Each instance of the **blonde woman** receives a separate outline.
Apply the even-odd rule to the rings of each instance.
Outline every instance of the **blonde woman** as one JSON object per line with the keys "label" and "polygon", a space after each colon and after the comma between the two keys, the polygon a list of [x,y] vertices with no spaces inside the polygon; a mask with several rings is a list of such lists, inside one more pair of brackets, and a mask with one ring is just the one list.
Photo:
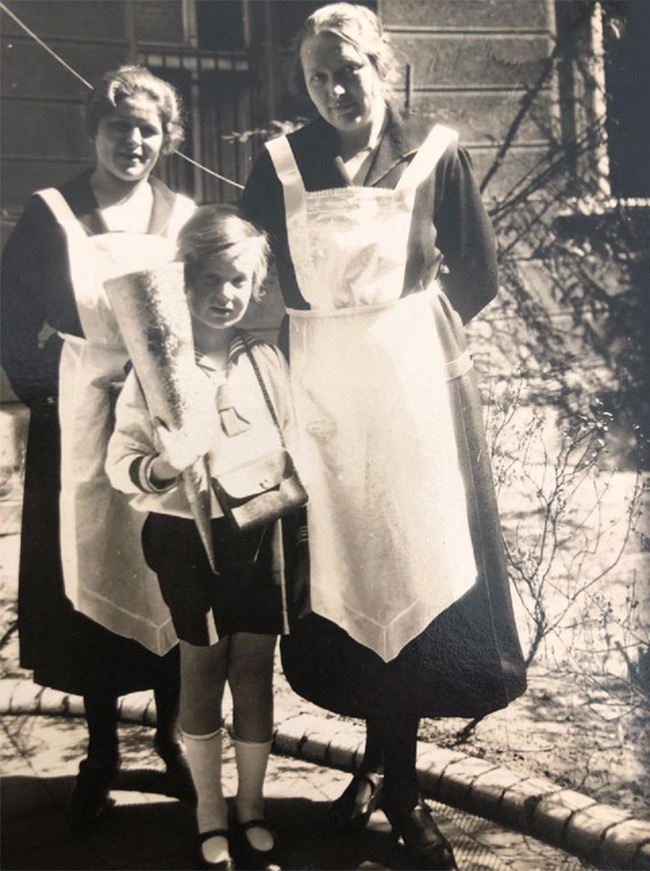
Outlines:
{"label": "blonde woman", "polygon": [[365,7],[338,2],[319,9],[308,18],[297,39],[297,75],[320,117],[294,134],[271,141],[251,174],[244,197],[244,209],[270,234],[288,317],[285,325],[298,426],[310,485],[308,512],[311,614],[298,621],[282,644],[284,670],[297,693],[333,711],[367,720],[367,748],[360,770],[329,812],[332,825],[364,827],[374,809],[381,806],[419,868],[455,868],[453,851],[420,798],[416,773],[416,743],[420,716],[477,717],[504,706],[525,690],[525,674],[512,612],[495,501],[476,390],[461,330],[498,292],[494,236],[474,180],[467,152],[458,145],[455,132],[439,124],[424,132],[416,119],[402,119],[395,107],[387,82],[394,64],[388,40],[376,15]]}

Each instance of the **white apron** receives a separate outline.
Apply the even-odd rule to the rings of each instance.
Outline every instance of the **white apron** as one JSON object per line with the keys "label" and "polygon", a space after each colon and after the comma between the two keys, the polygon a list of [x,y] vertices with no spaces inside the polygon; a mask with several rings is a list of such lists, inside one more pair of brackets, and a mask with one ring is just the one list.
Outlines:
{"label": "white apron", "polygon": [[55,188],[38,192],[66,233],[72,284],[84,338],[62,334],[64,340],[59,367],[59,417],[61,433],[61,487],[60,502],[62,566],[66,593],[76,609],[114,633],[136,640],[155,653],[163,655],[176,644],[176,636],[155,575],[149,570],[142,555],[140,533],[146,516],[130,508],[127,497],[112,488],[104,471],[107,446],[114,424],[115,385],[123,381],[127,355],[103,283],[107,278],[155,266],[174,258],[176,232],[191,213],[189,200],[177,196],[166,236],[151,234],[109,233],[88,237],[63,196]]}
{"label": "white apron", "polygon": [[307,193],[288,142],[284,137],[266,143],[283,188],[290,251],[300,290],[311,310],[289,310],[292,385],[309,489],[308,521],[310,546],[312,610],[346,630],[351,637],[389,661],[475,583],[477,573],[467,515],[464,486],[459,468],[444,361],[430,303],[437,287],[401,298],[415,189],[431,172],[456,132],[436,125],[394,189],[351,187]]}

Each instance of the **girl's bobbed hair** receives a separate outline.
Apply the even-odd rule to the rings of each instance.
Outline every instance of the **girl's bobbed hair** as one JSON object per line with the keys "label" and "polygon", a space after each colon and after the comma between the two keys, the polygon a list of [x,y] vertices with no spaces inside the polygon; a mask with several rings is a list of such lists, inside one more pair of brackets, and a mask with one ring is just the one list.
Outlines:
{"label": "girl's bobbed hair", "polygon": [[86,114],[86,131],[91,140],[95,138],[101,120],[108,115],[125,99],[145,95],[157,105],[163,131],[163,154],[169,154],[176,150],[184,139],[183,122],[183,109],[181,97],[172,85],[156,76],[144,67],[136,65],[124,65],[106,72],[95,86],[89,97]]}
{"label": "girl's bobbed hair", "polygon": [[398,68],[398,61],[388,35],[384,31],[381,21],[375,13],[365,6],[344,2],[337,2],[319,8],[308,17],[294,39],[293,44],[294,57],[292,75],[293,91],[302,96],[308,96],[300,56],[301,46],[307,38],[329,33],[349,43],[362,55],[366,56],[375,69],[382,84],[385,100],[389,103],[394,102],[391,82],[396,76]]}
{"label": "girl's bobbed hair", "polygon": [[253,278],[253,299],[259,301],[263,295],[262,286],[267,274],[270,255],[270,247],[267,234],[245,218],[238,206],[226,204],[213,204],[199,207],[181,229],[178,236],[177,259],[185,261],[185,286],[192,284],[194,277],[209,257],[231,248],[246,248],[254,252],[256,256]]}

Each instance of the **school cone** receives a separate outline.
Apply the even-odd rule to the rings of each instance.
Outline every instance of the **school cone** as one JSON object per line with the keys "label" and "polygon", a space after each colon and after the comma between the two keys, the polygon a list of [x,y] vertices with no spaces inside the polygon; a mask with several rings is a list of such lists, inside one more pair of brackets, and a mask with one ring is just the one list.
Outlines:
{"label": "school cone", "polygon": [[208,457],[204,456],[182,473],[182,478],[184,490],[187,499],[210,565],[213,573],[217,574],[214,559],[214,549],[212,537],[210,520],[211,516],[210,475]]}
{"label": "school cone", "polygon": [[[170,431],[201,432],[212,415],[210,411],[213,398],[195,360],[190,314],[184,291],[183,263],[173,262],[153,269],[135,272],[109,279],[104,284],[135,371],[141,385],[152,420],[157,420]],[[208,459],[206,455],[182,473],[183,488],[212,570],[216,573],[211,527],[210,473]]]}

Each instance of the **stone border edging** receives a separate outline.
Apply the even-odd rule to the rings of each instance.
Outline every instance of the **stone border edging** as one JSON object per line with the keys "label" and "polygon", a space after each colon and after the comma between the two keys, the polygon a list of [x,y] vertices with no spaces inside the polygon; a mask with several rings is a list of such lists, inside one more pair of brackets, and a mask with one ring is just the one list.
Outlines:
{"label": "stone border edging", "polygon": [[[650,822],[632,818],[629,813],[590,798],[574,790],[563,788],[546,778],[529,776],[459,752],[420,742],[418,749],[418,772],[423,792],[426,796],[524,832],[585,859],[601,868],[625,869],[629,871],[650,871]],[[298,714],[289,716],[276,728],[273,745],[274,752],[342,769],[355,770],[363,753],[364,737],[361,729],[352,724],[324,716]],[[81,697],[38,686],[28,679],[15,678],[0,680],[0,714],[40,714],[60,716],[82,716],[84,711]],[[152,692],[144,691],[120,698],[120,720],[145,725],[155,725],[156,717]]]}

